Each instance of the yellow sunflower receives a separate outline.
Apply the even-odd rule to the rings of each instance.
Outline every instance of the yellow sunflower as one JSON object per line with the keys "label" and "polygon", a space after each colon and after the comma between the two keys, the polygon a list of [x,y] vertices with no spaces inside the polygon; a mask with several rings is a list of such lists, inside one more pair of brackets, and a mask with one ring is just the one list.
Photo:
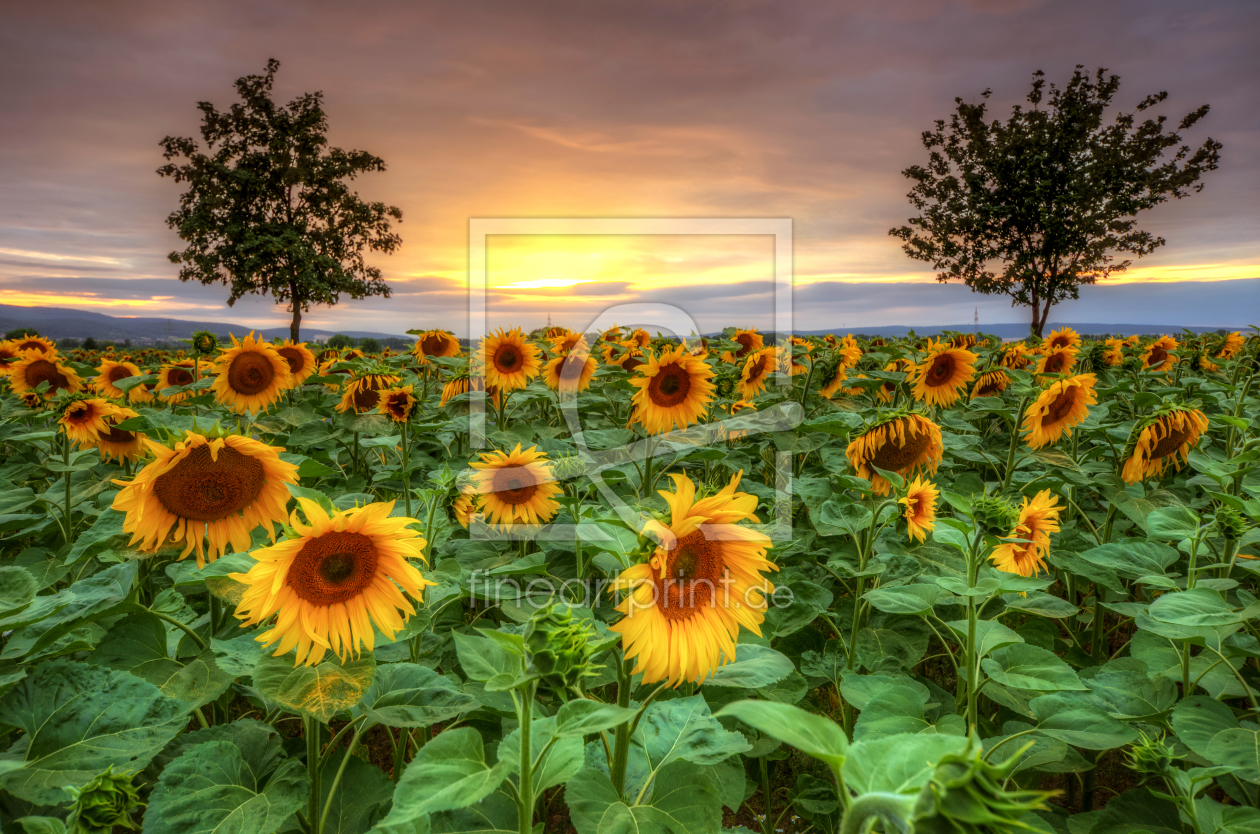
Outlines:
{"label": "yellow sunflower", "polygon": [[544,369],[544,380],[549,388],[566,393],[574,393],[584,391],[589,388],[592,377],[598,366],[596,360],[591,356],[584,342],[579,342],[572,351],[549,360]]}
{"label": "yellow sunflower", "polygon": [[806,340],[796,337],[790,337],[788,344],[778,347],[778,363],[780,372],[790,376],[795,376],[808,373],[810,366],[798,361],[792,347],[799,345],[805,348],[805,356],[808,357],[812,351],[814,346]]}
{"label": "yellow sunflower", "polygon": [[732,339],[742,346],[735,351],[724,352],[721,357],[722,362],[733,364],[737,364],[746,357],[762,349],[764,345],[764,337],[754,328],[745,330],[737,329]]}
{"label": "yellow sunflower", "polygon": [[409,385],[401,387],[385,389],[379,393],[378,412],[397,423],[405,423],[409,421],[414,413],[418,402],[413,394],[413,386]]}
{"label": "yellow sunflower", "polygon": [[759,637],[766,607],[765,596],[775,589],[765,575],[778,567],[765,557],[773,545],[769,537],[738,523],[747,520],[756,521],[757,497],[737,491],[741,471],[719,493],[696,501],[695,485],[685,476],[673,474],[674,492],[660,491],[670,510],[669,524],[652,521],[643,530],[660,542],[649,561],[624,570],[613,583],[613,591],[630,591],[616,609],[626,615],[610,628],[622,635],[624,657],[635,659],[634,673],[643,673],[643,684],[666,681],[676,686],[685,681],[702,682],[716,669],[734,659],[741,626]]}
{"label": "yellow sunflower", "polygon": [[828,376],[819,392],[820,396],[830,400],[836,392],[840,391],[844,383],[847,379],[847,372],[845,364],[839,362],[824,376]]}
{"label": "yellow sunflower", "polygon": [[0,341],[0,378],[7,374],[8,366],[19,359],[20,354],[10,341]]}
{"label": "yellow sunflower", "polygon": [[374,650],[374,626],[391,642],[416,609],[403,593],[422,603],[424,586],[434,586],[410,562],[424,559],[425,539],[409,526],[418,522],[410,518],[389,518],[395,502],[375,503],[330,514],[311,499],[297,499],[308,524],[302,524],[295,509],[289,521],[295,535],[252,553],[257,562],[247,573],[232,573],[227,576],[248,586],[235,614],[245,628],[276,618],[270,628],[255,639],[268,648],[279,642],[273,656],[281,656],[296,647],[295,665],[317,665],[328,651],[342,659],[358,656],[362,648]]}
{"label": "yellow sunflower", "polygon": [[[324,377],[343,376],[347,378],[351,377],[351,372],[346,369],[333,370],[333,366],[342,361],[344,361],[335,356],[320,363],[317,376]],[[341,390],[342,385],[335,382],[324,382],[324,386],[327,390],[335,392]]]}
{"label": "yellow sunflower", "polygon": [[58,422],[69,439],[80,449],[93,448],[97,446],[99,434],[108,430],[106,418],[117,414],[119,410],[116,405],[103,398],[76,400],[67,406]]}
{"label": "yellow sunflower", "polygon": [[1035,372],[1042,377],[1070,374],[1076,364],[1077,350],[1069,348],[1064,348],[1046,352],[1037,363]]}
{"label": "yellow sunflower", "polygon": [[1010,345],[1005,348],[1002,356],[1001,363],[1004,367],[1011,369],[1020,370],[1026,368],[1029,362],[1029,355],[1022,341]]}
{"label": "yellow sunflower", "polygon": [[1232,332],[1226,336],[1218,351],[1215,355],[1215,358],[1228,360],[1234,358],[1244,347],[1245,341],[1239,332]]}
{"label": "yellow sunflower", "polygon": [[551,347],[552,352],[562,356],[567,354],[572,350],[580,343],[585,344],[584,334],[575,332],[562,328],[559,332],[548,337]]}
{"label": "yellow sunflower", "polygon": [[934,530],[936,509],[939,492],[931,482],[917,476],[907,484],[905,496],[897,500],[904,509],[902,514],[907,523],[908,537],[921,543],[925,541],[927,532]]}
{"label": "yellow sunflower", "polygon": [[657,356],[651,356],[646,364],[638,369],[638,375],[629,382],[639,389],[631,398],[633,409],[630,422],[640,424],[649,435],[663,433],[674,427],[683,429],[699,421],[714,396],[713,371],[707,363],[687,352],[685,345],[679,345],[671,350],[664,350]]}
{"label": "yellow sunflower", "polygon": [[850,334],[846,334],[835,347],[837,354],[840,358],[842,365],[847,368],[852,368],[856,366],[862,357],[862,349],[855,338]]}
{"label": "yellow sunflower", "polygon": [[141,374],[139,367],[130,361],[116,361],[106,359],[97,369],[98,375],[92,382],[93,386],[100,395],[114,399],[126,399],[126,393],[114,384],[120,380]]}
{"label": "yellow sunflower", "polygon": [[1105,349],[1103,355],[1103,360],[1108,366],[1115,367],[1121,365],[1124,360],[1123,349],[1125,345],[1123,340],[1112,338],[1105,339]]}
{"label": "yellow sunflower", "polygon": [[317,363],[314,356],[305,343],[295,343],[291,340],[287,340],[275,348],[278,354],[288,363],[290,374],[290,384],[293,388],[299,386],[314,373],[317,367]]}
{"label": "yellow sunflower", "polygon": [[874,494],[887,495],[892,485],[875,471],[875,467],[909,477],[919,471],[935,473],[941,462],[943,454],[943,440],[939,426],[918,413],[903,413],[882,420],[850,441],[845,453],[858,476],[871,482]]}
{"label": "yellow sunflower", "polygon": [[[877,398],[881,403],[892,404],[896,397],[899,383],[885,380],[877,393]],[[913,369],[912,363],[905,359],[895,359],[884,367],[885,372],[905,373],[908,375]]]}
{"label": "yellow sunflower", "polygon": [[1061,349],[1067,348],[1079,351],[1082,344],[1082,339],[1076,331],[1069,327],[1064,327],[1052,332],[1045,339],[1046,353]]}
{"label": "yellow sunflower", "polygon": [[35,335],[30,335],[12,339],[10,343],[15,351],[22,353],[29,350],[34,350],[41,351],[52,356],[56,357],[58,353],[55,343],[51,340]]}
{"label": "yellow sunflower", "polygon": [[546,454],[533,447],[523,452],[519,443],[512,452],[495,451],[481,454],[481,461],[470,464],[477,472],[473,485],[477,493],[477,506],[487,517],[489,523],[505,527],[511,524],[541,524],[552,520],[560,506],[553,497],[562,492],[561,486],[555,482]]}
{"label": "yellow sunflower", "polygon": [[928,347],[926,358],[912,370],[909,380],[912,384],[911,393],[916,400],[944,407],[950,406],[960,398],[964,389],[973,376],[977,355],[963,348],[952,347],[946,342],[938,342]]}
{"label": "yellow sunflower", "polygon": [[1024,540],[1003,543],[994,548],[989,558],[997,569],[1027,577],[1037,575],[1045,565],[1044,560],[1050,549],[1050,533],[1059,532],[1058,518],[1062,507],[1048,488],[1038,493],[1031,501],[1024,497],[1016,526],[1006,538]]}
{"label": "yellow sunflower", "polygon": [[1169,336],[1163,336],[1146,347],[1142,357],[1142,365],[1145,369],[1155,371],[1169,370],[1179,359],[1173,352],[1179,347],[1177,341]]}
{"label": "yellow sunflower", "polygon": [[132,534],[131,544],[147,552],[183,541],[182,559],[195,549],[199,567],[219,557],[230,544],[237,553],[249,551],[252,531],[262,525],[274,541],[273,522],[283,522],[289,494],[286,484],[297,483],[297,466],[279,459],[281,449],[237,434],[214,438],[190,430],[171,448],[149,440],[148,447],[156,459],[141,470],[132,481],[113,481],[124,488],[116,496],[111,507],[126,514],[122,531]]}
{"label": "yellow sunflower", "polygon": [[217,402],[240,414],[264,411],[276,402],[291,385],[291,375],[288,361],[273,346],[255,338],[252,332],[241,341],[232,336],[233,347],[220,354],[215,363],[216,378],[212,386]]}
{"label": "yellow sunflower", "polygon": [[137,412],[124,406],[116,406],[116,413],[105,418],[106,428],[98,434],[97,444],[102,460],[133,461],[143,456],[147,450],[146,437],[145,433],[128,431],[117,428],[117,424],[131,418],[139,416]]}
{"label": "yellow sunflower", "polygon": [[765,389],[770,375],[776,368],[776,349],[772,347],[762,349],[751,355],[745,361],[737,387],[742,400],[752,400]]}
{"label": "yellow sunflower", "polygon": [[466,529],[476,514],[476,495],[475,490],[462,491],[453,504],[452,511],[458,523]]}
{"label": "yellow sunflower", "polygon": [[1027,434],[1026,443],[1031,449],[1039,449],[1056,442],[1065,435],[1070,436],[1072,429],[1088,417],[1088,407],[1097,403],[1096,374],[1081,374],[1051,383],[1025,411],[1022,431]]}
{"label": "yellow sunflower", "polygon": [[438,329],[432,329],[419,334],[411,352],[419,364],[425,365],[428,361],[427,357],[451,357],[458,356],[460,352],[460,343],[453,333]]}
{"label": "yellow sunflower", "polygon": [[640,348],[647,348],[651,343],[651,338],[647,331],[641,328],[633,331],[628,338],[627,341],[635,343]]}
{"label": "yellow sunflower", "polygon": [[1181,407],[1175,407],[1151,419],[1140,431],[1131,452],[1122,469],[1122,478],[1126,483],[1135,484],[1149,477],[1161,477],[1170,463],[1179,471],[1191,448],[1196,445],[1208,427],[1208,419],[1200,410]]}
{"label": "yellow sunflower", "polygon": [[469,377],[465,375],[454,378],[444,385],[440,398],[439,407],[444,408],[451,399],[469,391]]}
{"label": "yellow sunflower", "polygon": [[44,382],[48,383],[44,396],[52,396],[61,392],[69,394],[77,393],[82,387],[82,383],[77,373],[70,367],[61,363],[56,353],[37,349],[29,349],[22,352],[19,359],[8,366],[8,375],[13,393],[20,394],[35,390]]}
{"label": "yellow sunflower", "polygon": [[539,374],[541,366],[538,348],[528,341],[519,327],[506,331],[499,329],[483,340],[480,353],[480,358],[487,384],[506,392],[526,387],[527,383]]}
{"label": "yellow sunflower", "polygon": [[981,397],[998,396],[1009,387],[1011,380],[1005,370],[997,369],[981,374],[976,380],[968,400],[974,400]]}
{"label": "yellow sunflower", "polygon": [[148,403],[156,401],[157,398],[155,392],[157,389],[155,382],[145,382],[131,388],[128,392],[127,397],[128,402],[133,403]]}
{"label": "yellow sunflower", "polygon": [[177,392],[165,397],[160,393],[168,388],[186,386],[195,383],[194,374],[191,362],[178,362],[180,363],[162,365],[158,373],[158,382],[156,386],[159,399],[172,404],[177,404],[193,396],[193,392],[187,391]]}
{"label": "yellow sunflower", "polygon": [[400,381],[399,377],[391,374],[375,373],[366,373],[354,376],[345,386],[343,395],[335,410],[342,413],[351,412],[362,414],[376,409],[383,391],[390,388]]}

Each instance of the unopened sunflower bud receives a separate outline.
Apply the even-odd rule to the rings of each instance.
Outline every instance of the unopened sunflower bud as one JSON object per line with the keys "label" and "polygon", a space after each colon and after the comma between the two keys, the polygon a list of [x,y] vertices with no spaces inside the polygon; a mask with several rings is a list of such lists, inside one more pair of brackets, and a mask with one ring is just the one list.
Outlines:
{"label": "unopened sunflower bud", "polygon": [[1126,765],[1135,772],[1151,776],[1162,776],[1168,773],[1175,759],[1174,750],[1159,736],[1151,737],[1139,731],[1140,739],[1132,745],[1126,757]]}
{"label": "unopened sunflower bud", "polygon": [[218,350],[219,344],[217,336],[209,331],[203,330],[194,333],[190,341],[193,353],[203,356],[209,355],[214,353]]}
{"label": "unopened sunflower bud", "polygon": [[972,502],[972,517],[975,524],[987,534],[999,536],[1007,536],[1019,520],[1019,510],[1005,498],[995,495],[982,495]]}
{"label": "unopened sunflower bud", "polygon": [[1247,519],[1237,510],[1232,507],[1222,505],[1215,511],[1215,523],[1225,539],[1236,541],[1242,537],[1248,526]]}
{"label": "unopened sunflower bud", "polygon": [[574,619],[570,612],[552,605],[539,609],[533,616],[523,632],[531,670],[539,673],[543,686],[553,691],[562,692],[574,687],[581,688],[584,679],[594,675],[595,668],[590,661],[591,648],[595,635],[592,629],[582,621]]}
{"label": "unopened sunflower bud", "polygon": [[719,398],[725,399],[729,399],[734,396],[736,385],[736,378],[730,375],[724,374],[717,377],[715,384],[715,389]]}
{"label": "unopened sunflower bud", "polygon": [[127,828],[139,828],[131,817],[145,805],[139,798],[138,788],[133,783],[134,774],[124,773],[114,774],[111,766],[80,788],[69,788],[75,798],[67,823],[67,834],[108,834],[116,826]]}
{"label": "unopened sunflower bud", "polygon": [[932,779],[920,792],[915,814],[914,834],[990,834],[994,832],[1013,832],[1028,827],[1019,819],[1030,811],[1046,809],[1046,800],[1055,793],[1032,790],[1008,790],[1003,786],[1014,771],[1023,752],[1018,752],[1001,764],[986,762],[983,748],[973,736],[966,750],[960,753],[947,755],[939,761]]}
{"label": "unopened sunflower bud", "polygon": [[553,459],[551,463],[552,476],[558,481],[564,481],[585,474],[590,460],[579,454],[566,454]]}

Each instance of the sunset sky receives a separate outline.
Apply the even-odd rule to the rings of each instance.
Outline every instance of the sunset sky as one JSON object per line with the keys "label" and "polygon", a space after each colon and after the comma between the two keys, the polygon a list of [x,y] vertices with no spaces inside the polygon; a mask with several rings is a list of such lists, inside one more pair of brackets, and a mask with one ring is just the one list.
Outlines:
{"label": "sunset sky", "polygon": [[[393,256],[374,255],[395,296],[310,311],[306,325],[400,333],[409,328],[442,327],[466,334],[469,218],[791,218],[793,237],[796,329],[970,323],[1023,322],[1028,314],[1003,299],[935,283],[928,265],[908,259],[888,230],[911,217],[903,168],[926,160],[919,133],[989,87],[992,112],[1003,116],[1026,95],[1034,69],[1061,85],[1077,63],[1120,74],[1119,106],[1127,110],[1151,92],[1169,91],[1161,112],[1173,122],[1205,102],[1212,112],[1184,138],[1195,147],[1209,136],[1223,142],[1221,169],[1206,176],[1204,192],[1151,211],[1142,224],[1168,245],[1050,317],[1062,321],[1238,327],[1260,322],[1260,5],[1252,0],[1045,0],[907,0],[720,2],[323,2],[60,2],[6,4],[0,57],[0,304],[73,307],[106,313],[281,325],[289,316],[269,298],[243,300],[229,311],[224,287],[181,284],[165,255],[182,246],[163,221],[179,199],[180,186],[156,175],[164,135],[198,136],[198,100],[229,106],[234,80],[278,58],[277,99],[322,89],[334,144],[380,155],[389,169],[355,181],[359,195],[401,207],[403,247]],[[679,306],[705,330],[731,325],[773,326],[773,239],[766,236],[510,236],[488,239],[489,323],[584,327],[609,305],[649,300]]]}

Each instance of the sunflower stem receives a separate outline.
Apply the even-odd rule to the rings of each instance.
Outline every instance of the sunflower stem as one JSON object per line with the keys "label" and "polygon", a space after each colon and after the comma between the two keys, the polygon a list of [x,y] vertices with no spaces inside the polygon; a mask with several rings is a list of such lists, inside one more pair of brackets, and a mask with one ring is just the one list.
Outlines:
{"label": "sunflower stem", "polygon": [[[610,765],[611,781],[618,797],[623,797],[631,732],[630,723],[624,723],[617,727],[612,761]],[[623,656],[617,660],[617,704],[623,708],[629,708],[631,691],[631,678],[628,661]]]}
{"label": "sunflower stem", "polygon": [[362,736],[360,731],[357,727],[347,749],[330,785],[329,791],[318,824],[318,830],[322,832],[326,826],[328,817],[337,791],[347,765]]}
{"label": "sunflower stem", "polygon": [[772,799],[768,760],[766,756],[760,756],[759,760],[763,805],[762,834],[773,834],[772,807],[771,809]]}
{"label": "sunflower stem", "polygon": [[72,490],[71,473],[69,469],[70,464],[71,442],[67,433],[63,437],[63,461],[66,468],[63,474],[64,486],[64,515],[65,521],[64,528],[67,545],[73,537],[73,528],[71,504],[72,498]]}
{"label": "sunflower stem", "polygon": [[535,684],[531,682],[522,687],[518,710],[520,726],[518,809],[519,834],[532,834],[535,801],[532,776],[533,763],[531,734],[532,728],[532,711],[535,689]]}
{"label": "sunflower stem", "polygon": [[401,441],[402,439],[402,475],[405,509],[406,518],[412,518],[411,507],[411,498],[409,484],[409,420],[402,423]]}
{"label": "sunflower stem", "polygon": [[1021,399],[1011,426],[1011,437],[1009,446],[1005,471],[1002,484],[1003,492],[1009,487],[1014,468],[1016,451],[1019,437],[1019,426],[1022,421],[1025,407],[1027,403],[1027,396]]}
{"label": "sunflower stem", "polygon": [[320,722],[312,716],[306,715],[303,719],[306,742],[307,767],[311,782],[311,790],[308,802],[307,816],[310,834],[322,834],[323,822],[319,815],[320,811],[319,800],[322,792],[320,779],[321,771],[320,740]]}

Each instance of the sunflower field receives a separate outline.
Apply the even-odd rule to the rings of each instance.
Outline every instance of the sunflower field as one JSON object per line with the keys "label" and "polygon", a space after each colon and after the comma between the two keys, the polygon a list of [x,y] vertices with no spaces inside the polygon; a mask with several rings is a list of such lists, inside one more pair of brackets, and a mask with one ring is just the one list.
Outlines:
{"label": "sunflower field", "polygon": [[530,334],[511,328],[468,344],[441,330],[418,332],[411,353],[382,355],[197,333],[184,351],[61,351],[37,335],[0,343],[0,831],[30,834],[136,831],[152,834],[438,834],[442,832],[757,832],[1127,832],[1260,833],[1260,336],[1083,337],[1067,329],[1016,344],[966,333],[936,338],[779,337],[734,327],[715,337],[677,340],[626,327],[587,335],[557,328]]}

